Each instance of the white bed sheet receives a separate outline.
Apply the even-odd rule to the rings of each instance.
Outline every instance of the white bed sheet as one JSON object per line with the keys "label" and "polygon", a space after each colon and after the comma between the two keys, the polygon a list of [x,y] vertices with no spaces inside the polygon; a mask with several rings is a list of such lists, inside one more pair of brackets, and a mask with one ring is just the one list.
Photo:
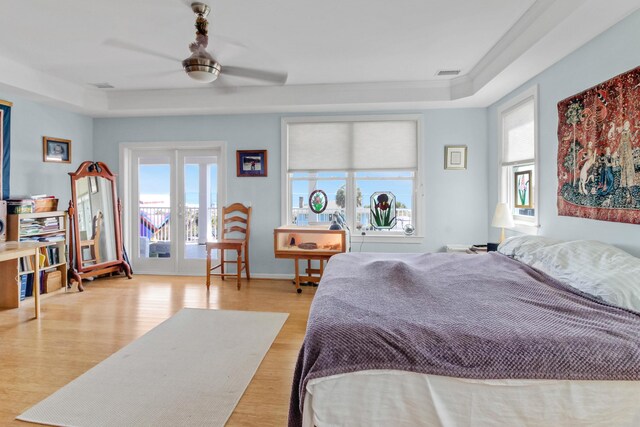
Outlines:
{"label": "white bed sheet", "polygon": [[370,370],[315,379],[308,382],[303,411],[303,427],[356,426],[441,426],[445,427],[516,426],[597,426],[640,427],[640,381],[579,381],[557,380],[475,380],[391,370]]}

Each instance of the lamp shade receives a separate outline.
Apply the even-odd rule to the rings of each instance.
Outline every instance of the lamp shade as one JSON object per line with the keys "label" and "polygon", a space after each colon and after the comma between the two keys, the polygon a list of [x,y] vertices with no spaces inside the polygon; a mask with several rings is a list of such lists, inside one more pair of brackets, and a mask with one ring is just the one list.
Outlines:
{"label": "lamp shade", "polygon": [[491,226],[499,228],[505,228],[514,227],[514,223],[512,214],[510,211],[509,206],[505,203],[498,203],[496,207],[492,221]]}

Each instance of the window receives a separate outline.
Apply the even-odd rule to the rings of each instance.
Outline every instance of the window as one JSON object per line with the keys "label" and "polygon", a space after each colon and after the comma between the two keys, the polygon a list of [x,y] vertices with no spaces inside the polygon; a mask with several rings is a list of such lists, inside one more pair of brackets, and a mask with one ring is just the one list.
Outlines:
{"label": "window", "polygon": [[[288,118],[283,120],[283,167],[285,176],[283,190],[286,194],[283,221],[301,225],[329,225],[335,212],[344,214],[347,224],[352,231],[364,231],[368,235],[403,235],[404,225],[411,224],[418,230],[416,207],[416,193],[419,165],[418,158],[419,116],[350,117],[352,118]],[[373,226],[371,222],[372,195],[375,205],[377,192],[392,193],[395,197],[396,219],[388,229]],[[309,208],[309,195],[315,190],[323,190],[329,200],[325,212],[315,214]]]}
{"label": "window", "polygon": [[536,88],[534,87],[499,109],[499,115],[501,137],[500,166],[500,201],[508,204],[512,211],[516,224],[528,226],[538,226],[537,159],[537,112],[536,107],[537,103]]}

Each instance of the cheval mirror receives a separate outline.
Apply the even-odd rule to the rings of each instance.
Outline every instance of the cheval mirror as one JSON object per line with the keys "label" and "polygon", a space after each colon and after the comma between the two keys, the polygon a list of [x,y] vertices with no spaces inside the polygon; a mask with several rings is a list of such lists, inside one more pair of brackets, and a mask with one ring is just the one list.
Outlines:
{"label": "cheval mirror", "polygon": [[70,234],[71,238],[69,248],[70,267],[69,274],[71,279],[77,281],[79,291],[83,291],[82,279],[98,276],[115,272],[122,273],[131,278],[131,269],[124,256],[121,232],[121,205],[116,193],[116,177],[103,162],[84,161],[74,173],[69,173],[71,178],[72,198],[69,205]]}

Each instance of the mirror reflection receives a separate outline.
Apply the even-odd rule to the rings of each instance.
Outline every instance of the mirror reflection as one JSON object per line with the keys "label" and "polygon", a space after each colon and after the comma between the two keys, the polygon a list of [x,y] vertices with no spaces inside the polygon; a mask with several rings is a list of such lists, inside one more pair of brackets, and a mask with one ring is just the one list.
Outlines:
{"label": "mirror reflection", "polygon": [[81,260],[83,267],[117,260],[115,233],[114,202],[112,196],[112,190],[111,181],[102,177],[90,176],[76,179],[76,200]]}

